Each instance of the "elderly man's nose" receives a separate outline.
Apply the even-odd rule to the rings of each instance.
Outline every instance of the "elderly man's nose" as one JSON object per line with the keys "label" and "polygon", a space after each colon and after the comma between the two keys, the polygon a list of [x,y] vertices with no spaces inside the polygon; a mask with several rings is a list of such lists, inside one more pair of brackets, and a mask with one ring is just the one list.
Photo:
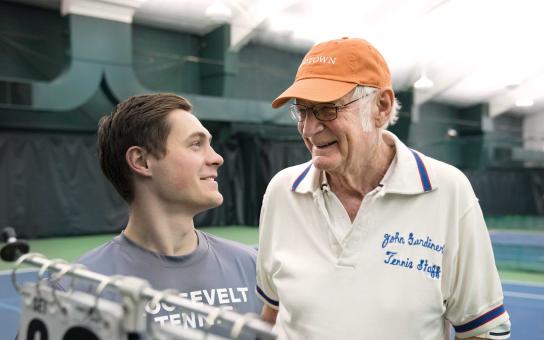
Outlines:
{"label": "elderly man's nose", "polygon": [[322,123],[316,118],[314,114],[308,114],[302,122],[301,121],[302,127],[302,133],[304,137],[308,137],[318,132],[322,129]]}

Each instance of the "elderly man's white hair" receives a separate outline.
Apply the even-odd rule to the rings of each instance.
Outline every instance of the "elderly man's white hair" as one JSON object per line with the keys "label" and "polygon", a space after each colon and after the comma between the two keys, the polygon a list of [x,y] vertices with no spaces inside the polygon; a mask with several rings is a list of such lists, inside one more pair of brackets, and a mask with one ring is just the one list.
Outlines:
{"label": "elderly man's white hair", "polygon": [[[363,129],[365,132],[369,132],[373,130],[372,121],[370,113],[370,103],[372,103],[376,100],[376,96],[377,88],[359,85],[355,89],[352,98],[355,99],[362,97],[360,106],[360,114],[361,116]],[[379,128],[385,129],[389,126],[395,124],[398,119],[398,116],[401,106],[396,97],[393,103],[388,121],[386,121],[384,125]]]}

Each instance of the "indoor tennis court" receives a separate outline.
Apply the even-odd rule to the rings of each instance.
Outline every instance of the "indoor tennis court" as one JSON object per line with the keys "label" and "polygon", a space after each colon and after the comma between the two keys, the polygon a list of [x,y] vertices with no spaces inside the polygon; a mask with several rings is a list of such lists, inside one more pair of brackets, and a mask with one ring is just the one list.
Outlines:
{"label": "indoor tennis court", "polygon": [[541,43],[543,5],[538,1],[399,0],[327,1],[293,0],[5,0],[0,2],[0,243],[0,339],[81,339],[340,339],[437,339],[484,337],[494,340],[544,339],[544,50]]}

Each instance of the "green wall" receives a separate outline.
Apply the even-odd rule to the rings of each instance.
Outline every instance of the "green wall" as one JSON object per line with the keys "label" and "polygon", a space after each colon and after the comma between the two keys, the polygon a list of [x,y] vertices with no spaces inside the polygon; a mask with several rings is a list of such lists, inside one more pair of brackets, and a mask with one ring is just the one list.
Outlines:
{"label": "green wall", "polygon": [[408,142],[413,148],[428,155],[456,166],[462,165],[460,148],[447,137],[447,132],[449,128],[459,129],[457,124],[458,116],[458,110],[454,107],[442,104],[429,102],[423,105],[419,109],[419,114],[416,114],[417,118],[412,121]]}
{"label": "green wall", "polygon": [[67,53],[68,31],[66,20],[63,20],[58,11],[4,2],[0,2],[0,77],[21,78],[39,80],[50,80],[58,76],[69,61],[69,57]]}
{"label": "green wall", "polygon": [[[132,62],[134,73],[143,86],[151,90],[191,94],[213,95],[230,98],[270,101],[291,83],[303,54],[289,52],[249,43],[238,54],[227,51],[229,34],[228,29],[224,27],[203,36],[172,31],[135,24],[126,28],[132,30],[132,42],[121,39],[97,40],[92,37],[120,33],[118,26],[125,24],[76,16],[77,25],[70,25],[67,17],[62,17],[58,11],[18,4],[1,2],[0,7],[0,77],[33,80],[53,80],[68,66],[72,58],[106,64]],[[79,37],[71,43],[78,46],[70,46],[71,29],[76,29]],[[84,39],[86,31],[103,30],[100,35],[88,35],[90,40]],[[132,50],[132,56],[125,55],[127,44]]]}
{"label": "green wall", "polygon": [[[292,82],[303,54],[285,51],[252,43],[245,46],[237,53],[229,51],[230,31],[228,26],[222,26],[202,36],[137,25],[131,25],[93,18],[74,16],[63,18],[58,11],[11,3],[1,2],[0,7],[0,75],[3,79],[18,78],[47,81],[54,79],[74,61],[101,66],[101,70],[118,65],[125,66],[126,74],[117,78],[117,96],[112,91],[112,77],[101,81],[96,90],[81,106],[69,111],[49,112],[25,110],[8,106],[0,107],[0,128],[94,131],[99,117],[112,109],[116,101],[140,82],[145,90],[174,92],[189,95],[206,95],[194,98],[197,110],[209,115],[204,119],[228,120],[232,117],[246,117],[237,121],[249,122],[253,118],[265,117],[260,122],[278,121],[276,116],[287,116],[285,111],[271,111],[269,103]],[[504,145],[506,154],[512,145],[520,145],[521,131],[501,129],[501,126],[521,125],[514,117],[501,116],[493,121],[497,128],[493,131],[484,131],[481,120],[487,111],[482,105],[466,108],[459,108],[430,101],[419,108],[418,113],[412,112],[412,91],[404,91],[397,94],[404,106],[399,123],[390,129],[411,146],[431,156],[465,169],[479,169],[491,166],[501,166],[501,157],[508,158],[495,148]],[[0,103],[15,103],[3,99],[13,92],[13,83],[0,81]],[[64,93],[58,98],[47,98],[57,103],[75,96],[75,89],[70,93]],[[449,138],[446,133],[451,127],[459,132],[458,138]],[[75,84],[90,84],[90,77],[82,77]]]}
{"label": "green wall", "polygon": [[184,93],[200,93],[201,86],[198,59],[200,48],[200,40],[198,36],[170,31],[139,25],[132,25],[133,47],[133,67],[137,77],[143,85],[155,90]]}
{"label": "green wall", "polygon": [[299,65],[304,55],[296,53],[282,51],[274,48],[250,43],[241,50],[239,56],[239,72],[235,76],[230,77],[226,91],[226,96],[236,98],[252,98],[257,100],[270,101],[274,99],[293,82],[296,73]]}

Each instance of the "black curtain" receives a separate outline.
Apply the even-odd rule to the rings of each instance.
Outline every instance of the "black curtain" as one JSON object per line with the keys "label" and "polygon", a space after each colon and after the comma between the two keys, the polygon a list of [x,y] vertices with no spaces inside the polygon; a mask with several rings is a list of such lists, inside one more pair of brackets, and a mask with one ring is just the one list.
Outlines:
{"label": "black curtain", "polygon": [[225,161],[223,165],[219,170],[219,175],[218,179],[220,191],[224,197],[223,206],[198,215],[195,219],[196,226],[243,225],[257,226],[258,224],[263,194],[269,181],[277,172],[286,167],[308,161],[310,157],[306,148],[301,141],[285,141],[265,138],[247,133],[236,133],[224,142],[217,142],[214,146],[215,150],[222,155]]}
{"label": "black curtain", "polygon": [[544,214],[544,169],[510,169],[506,170],[498,169],[487,169],[489,170],[471,171],[464,171],[469,179],[480,202],[483,212],[488,215],[527,215]]}
{"label": "black curtain", "polygon": [[[127,222],[127,206],[102,174],[96,158],[96,136],[92,133],[72,133],[0,131],[0,227],[13,226],[21,237],[30,238],[115,232],[120,231]],[[215,143],[214,148],[225,158],[225,163],[219,170],[219,186],[224,198],[224,205],[199,215],[195,219],[196,226],[247,225],[257,225],[262,197],[267,183],[276,172],[285,167],[306,161],[309,157],[303,144],[299,141],[272,141],[246,133],[237,133]]]}
{"label": "black curtain", "polygon": [[[127,206],[103,176],[97,163],[95,145],[96,137],[94,133],[62,133],[27,131],[0,131],[0,227],[13,226],[20,236],[28,238],[118,232],[126,224]],[[303,143],[298,139],[285,139],[249,132],[225,133],[225,137],[216,139],[214,147],[225,159],[224,165],[220,168],[218,182],[225,201],[222,206],[198,215],[195,219],[196,226],[249,225],[258,225],[262,197],[267,184],[273,175],[285,167],[307,161],[310,157]],[[500,215],[523,214],[544,214],[544,169],[510,169],[504,170],[464,171],[471,181],[485,214]]]}
{"label": "black curtain", "polygon": [[62,235],[77,235],[110,232],[117,230],[126,223],[127,209],[123,201],[112,189],[101,173],[96,158],[94,134],[81,134],[26,132],[0,132],[0,227],[11,226],[15,228],[19,235],[29,238]]}

